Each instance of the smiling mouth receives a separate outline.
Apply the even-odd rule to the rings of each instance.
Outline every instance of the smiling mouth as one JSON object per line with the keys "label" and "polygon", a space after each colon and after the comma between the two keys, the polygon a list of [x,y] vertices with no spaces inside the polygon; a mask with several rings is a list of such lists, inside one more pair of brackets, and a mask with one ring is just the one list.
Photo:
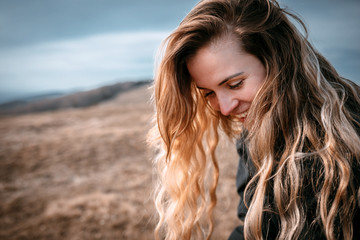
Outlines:
{"label": "smiling mouth", "polygon": [[247,111],[243,112],[244,113],[234,115],[234,118],[236,121],[245,122],[246,118],[248,114],[248,111]]}

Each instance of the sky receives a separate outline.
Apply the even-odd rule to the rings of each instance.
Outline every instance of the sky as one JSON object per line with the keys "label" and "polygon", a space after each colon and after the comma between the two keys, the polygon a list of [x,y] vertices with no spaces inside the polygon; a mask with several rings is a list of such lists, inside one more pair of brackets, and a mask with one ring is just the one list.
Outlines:
{"label": "sky", "polygon": [[[157,50],[162,42],[175,28],[197,2],[197,0],[140,0],[134,1],[110,0],[0,0],[0,103],[23,96],[48,92],[85,90],[122,81],[151,80],[154,74],[154,63]],[[280,4],[287,7],[300,15],[308,27],[310,39],[315,46],[337,69],[344,76],[360,84],[360,0],[338,0],[279,0]]]}

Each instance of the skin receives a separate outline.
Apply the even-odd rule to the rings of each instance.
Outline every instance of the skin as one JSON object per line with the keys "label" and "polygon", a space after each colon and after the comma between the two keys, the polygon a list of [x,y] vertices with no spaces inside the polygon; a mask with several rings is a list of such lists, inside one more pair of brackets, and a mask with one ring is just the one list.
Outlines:
{"label": "skin", "polygon": [[259,59],[252,55],[247,53],[242,50],[238,41],[234,37],[227,35],[211,42],[198,50],[194,56],[187,61],[187,67],[191,77],[201,91],[215,110],[219,111],[226,116],[231,116],[241,122],[245,122],[248,111],[255,96],[266,77],[266,72],[265,68]]}

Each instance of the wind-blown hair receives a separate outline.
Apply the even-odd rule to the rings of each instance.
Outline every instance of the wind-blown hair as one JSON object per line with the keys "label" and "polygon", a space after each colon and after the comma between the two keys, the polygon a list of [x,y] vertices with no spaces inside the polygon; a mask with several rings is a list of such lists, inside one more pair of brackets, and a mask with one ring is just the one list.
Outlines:
{"label": "wind-blown hair", "polygon": [[[262,239],[263,214],[268,211],[276,213],[280,220],[278,239],[295,239],[306,234],[303,229],[319,225],[328,239],[351,239],[353,231],[352,220],[359,190],[353,185],[355,169],[360,166],[360,140],[359,136],[360,90],[357,85],[341,77],[325,58],[316,51],[307,40],[306,28],[300,19],[288,11],[280,7],[276,1],[256,0],[205,0],[196,5],[164,43],[164,51],[157,69],[154,84],[154,99],[156,107],[156,126],[152,129],[149,141],[159,150],[155,162],[158,172],[155,204],[160,217],[155,233],[156,239],[209,239],[213,231],[212,213],[216,203],[216,189],[219,173],[215,152],[218,141],[219,126],[230,136],[239,136],[230,118],[221,115],[210,107],[191,79],[186,63],[202,47],[227,34],[234,35],[244,51],[257,57],[264,65],[267,75],[251,106],[248,116],[252,123],[247,126],[249,132],[247,140],[251,157],[257,171],[245,190],[252,195],[247,201],[248,209],[244,224],[244,234],[247,239]],[[303,195],[310,192],[317,202],[316,216],[306,216],[307,206]],[[289,15],[304,27],[304,35],[289,21]],[[269,202],[267,196],[271,192],[274,202]],[[311,222],[305,220],[309,217],[313,217]]]}

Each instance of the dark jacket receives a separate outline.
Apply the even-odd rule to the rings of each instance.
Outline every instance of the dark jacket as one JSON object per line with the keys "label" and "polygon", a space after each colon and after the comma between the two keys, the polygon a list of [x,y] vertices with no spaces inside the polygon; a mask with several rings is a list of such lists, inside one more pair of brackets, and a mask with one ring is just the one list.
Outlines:
{"label": "dark jacket", "polygon": [[[244,221],[247,211],[247,206],[246,208],[243,198],[249,196],[244,196],[244,191],[247,184],[251,178],[255,173],[255,169],[249,155],[245,140],[245,135],[237,141],[237,150],[240,158],[237,172],[236,183],[237,191],[240,196],[240,201],[238,207],[238,216],[240,220]],[[325,235],[319,224],[310,225],[311,219],[312,221],[316,213],[316,202],[313,191],[304,190],[306,206],[305,210],[307,216],[307,220],[299,239],[312,239],[317,240],[326,239]],[[277,214],[265,212],[263,216],[262,233],[264,239],[276,239],[279,231],[280,220]],[[360,200],[359,198],[353,222],[353,228],[354,230],[353,239],[360,239]],[[229,240],[239,240],[244,239],[243,226],[239,226],[234,229],[229,238]],[[353,168],[354,172],[355,180],[354,184],[357,190],[360,184],[360,167],[358,166]],[[269,203],[273,202],[273,195],[267,195],[265,201]]]}

